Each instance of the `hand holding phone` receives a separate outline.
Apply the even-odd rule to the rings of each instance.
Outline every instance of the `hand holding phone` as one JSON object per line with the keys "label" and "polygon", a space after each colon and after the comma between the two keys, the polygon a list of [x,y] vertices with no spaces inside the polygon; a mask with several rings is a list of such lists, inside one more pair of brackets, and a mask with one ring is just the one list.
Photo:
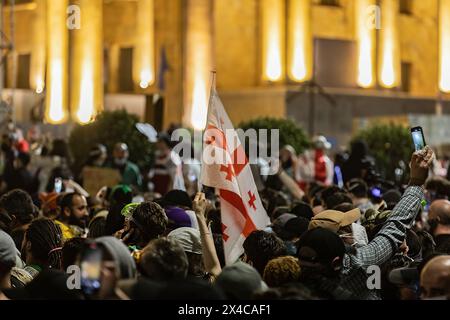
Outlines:
{"label": "hand holding phone", "polygon": [[90,296],[98,292],[101,286],[101,279],[102,257],[103,259],[102,249],[98,247],[97,243],[90,243],[84,251],[82,252],[80,261],[81,269],[81,286],[84,293],[88,296]]}
{"label": "hand holding phone", "polygon": [[61,193],[62,191],[63,183],[62,178],[58,177],[56,179],[55,177],[54,185],[54,189],[56,193]]}
{"label": "hand holding phone", "polygon": [[425,148],[426,144],[422,127],[418,126],[419,127],[415,127],[411,128],[411,132],[412,138],[414,145],[415,151],[417,151],[421,150]]}

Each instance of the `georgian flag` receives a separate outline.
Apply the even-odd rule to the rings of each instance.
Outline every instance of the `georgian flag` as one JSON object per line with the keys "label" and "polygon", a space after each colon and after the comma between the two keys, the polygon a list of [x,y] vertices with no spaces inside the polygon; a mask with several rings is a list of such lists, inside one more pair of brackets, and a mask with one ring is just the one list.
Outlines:
{"label": "georgian flag", "polygon": [[203,147],[201,183],[206,186],[213,187],[219,190],[221,205],[222,231],[226,264],[232,264],[242,255],[243,251],[242,243],[253,230],[262,229],[269,225],[270,221],[260,199],[257,189],[245,151],[214,87],[211,91],[209,103],[206,129],[203,138],[204,149]]}

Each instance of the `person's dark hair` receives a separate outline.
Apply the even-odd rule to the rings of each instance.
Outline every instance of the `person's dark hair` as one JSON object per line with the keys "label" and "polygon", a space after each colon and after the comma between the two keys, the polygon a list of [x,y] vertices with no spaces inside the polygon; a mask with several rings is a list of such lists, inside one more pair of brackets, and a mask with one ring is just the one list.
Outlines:
{"label": "person's dark hair", "polygon": [[286,195],[283,193],[275,190],[269,189],[265,189],[262,194],[263,199],[267,201],[267,212],[269,216],[271,216],[276,208],[279,207],[286,206],[289,204]]}
{"label": "person's dark hair", "polygon": [[350,203],[344,202],[346,203],[342,203],[330,209],[343,212],[347,212],[352,210],[356,208],[355,207],[352,203]]}
{"label": "person's dark hair", "polygon": [[347,184],[347,188],[350,193],[359,198],[364,198],[368,196],[368,187],[365,181],[361,179],[357,178],[355,178],[350,180]]}
{"label": "person's dark hair", "polygon": [[248,259],[252,262],[253,266],[257,269],[260,274],[263,275],[264,269],[268,262],[272,259],[281,256],[286,255],[287,253],[285,245],[283,241],[273,233],[269,233],[265,231],[260,230],[256,230],[251,233],[244,241],[243,246],[245,253]]}
{"label": "person's dark hair", "polygon": [[107,235],[105,230],[106,224],[106,217],[96,217],[90,222],[89,227],[88,238],[96,238]]}
{"label": "person's dark hair", "polygon": [[205,267],[203,261],[203,257],[201,254],[197,254],[189,252],[185,252],[188,260],[188,274],[189,276],[198,277],[205,277]]}
{"label": "person's dark hair", "polygon": [[407,253],[409,257],[413,258],[421,254],[422,248],[421,244],[420,239],[417,234],[413,231],[407,228],[406,233],[406,243],[408,247],[408,253]]}
{"label": "person's dark hair", "polygon": [[31,160],[30,154],[28,153],[23,152],[19,152],[18,156],[17,157],[21,162],[23,167],[24,167],[28,166]]}
{"label": "person's dark hair", "polygon": [[6,214],[10,217],[14,216],[21,225],[24,225],[30,223],[32,219],[37,216],[37,209],[34,205],[32,200],[29,194],[22,190],[18,189],[14,189],[5,194],[1,196],[0,201],[0,208],[4,210]]}
{"label": "person's dark hair", "polygon": [[432,235],[426,231],[424,230],[419,230],[415,232],[420,242],[422,250],[422,257],[424,258],[434,253],[435,251],[436,244]]}
{"label": "person's dark hair", "polygon": [[346,203],[352,204],[352,201],[350,197],[346,194],[342,192],[338,192],[329,196],[325,199],[325,203],[326,209],[332,210],[333,209],[339,205]]}
{"label": "person's dark hair", "polygon": [[154,202],[145,202],[137,206],[132,215],[132,220],[130,221],[130,225],[133,226],[139,235],[137,241],[141,244],[145,243],[146,244],[151,240],[156,239],[164,234],[168,223],[168,219],[166,214],[164,210],[161,206]]}
{"label": "person's dark hair", "polygon": [[291,210],[291,213],[299,217],[302,217],[308,220],[311,220],[314,215],[313,211],[311,207],[308,203],[304,202],[299,202],[294,204]]}
{"label": "person's dark hair", "polygon": [[62,139],[55,139],[53,142],[52,146],[52,150],[51,150],[49,155],[52,156],[58,156],[65,159],[69,164],[71,162],[71,158],[70,151],[68,145],[66,141]]}
{"label": "person's dark hair", "polygon": [[290,208],[287,206],[281,206],[283,207],[279,207],[275,208],[270,218],[271,218],[271,221],[273,221],[279,217],[280,216],[286,213],[290,213]]}
{"label": "person's dark hair", "polygon": [[32,221],[26,232],[26,240],[30,242],[30,249],[34,258],[43,263],[49,268],[60,269],[61,265],[62,234],[60,227],[51,220],[47,218],[39,218]]}
{"label": "person's dark hair", "polygon": [[324,204],[326,204],[328,197],[329,197],[337,193],[342,193],[343,191],[342,189],[337,186],[333,185],[328,187],[327,187],[323,190],[320,193],[320,197],[322,200]]}
{"label": "person's dark hair", "polygon": [[433,195],[433,199],[432,200],[442,199],[446,199],[450,198],[450,182],[447,180],[441,177],[432,177],[428,179],[427,180],[425,184],[425,189],[434,193]]}
{"label": "person's dark hair", "polygon": [[10,234],[16,246],[16,248],[21,248],[24,236],[25,236],[26,229],[22,227],[18,227],[20,228],[14,228],[16,229],[12,230]]}
{"label": "person's dark hair", "polygon": [[178,207],[192,209],[192,201],[186,191],[180,190],[171,190],[164,195],[159,204],[163,207],[172,206],[176,206]]}
{"label": "person's dark hair", "polygon": [[62,196],[58,199],[58,204],[60,208],[60,213],[64,218],[64,212],[66,208],[67,208],[71,209],[73,205],[73,200],[75,196],[81,196],[81,195],[75,192],[70,192],[72,193],[67,193]]}
{"label": "person's dark hair", "polygon": [[77,261],[79,255],[83,248],[86,238],[76,237],[66,240],[62,248],[61,255],[61,257],[62,267],[64,271],[71,265],[75,265]]}
{"label": "person's dark hair", "polygon": [[125,219],[123,215],[121,213],[122,208],[123,210],[123,205],[114,205],[110,207],[109,212],[106,218],[105,225],[105,230],[104,228],[105,235],[112,235],[123,228]]}
{"label": "person's dark hair", "polygon": [[169,134],[165,133],[159,133],[157,138],[159,142],[163,142],[165,144],[171,149],[173,148],[173,143],[170,138]]}
{"label": "person's dark hair", "polygon": [[148,245],[143,249],[140,260],[139,265],[141,273],[146,277],[152,280],[161,281],[180,280],[186,277],[188,270],[188,259],[182,247],[175,241],[165,238],[151,240]]}

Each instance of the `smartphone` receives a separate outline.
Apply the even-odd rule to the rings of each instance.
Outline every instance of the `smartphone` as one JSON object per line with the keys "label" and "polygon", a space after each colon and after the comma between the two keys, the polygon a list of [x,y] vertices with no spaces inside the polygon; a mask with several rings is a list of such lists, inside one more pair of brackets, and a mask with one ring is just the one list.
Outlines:
{"label": "smartphone", "polygon": [[82,253],[80,257],[81,275],[81,288],[84,293],[89,296],[93,295],[100,289],[101,283],[101,270],[103,254],[102,253],[102,249],[95,243],[89,243],[85,249]]}
{"label": "smartphone", "polygon": [[422,127],[418,126],[419,127],[415,127],[411,128],[411,132],[412,138],[414,144],[415,150],[416,151],[422,150],[426,145]]}
{"label": "smartphone", "polygon": [[63,178],[57,177],[59,178],[55,178],[54,185],[54,189],[56,193],[61,193],[62,191],[63,184],[62,179]]}

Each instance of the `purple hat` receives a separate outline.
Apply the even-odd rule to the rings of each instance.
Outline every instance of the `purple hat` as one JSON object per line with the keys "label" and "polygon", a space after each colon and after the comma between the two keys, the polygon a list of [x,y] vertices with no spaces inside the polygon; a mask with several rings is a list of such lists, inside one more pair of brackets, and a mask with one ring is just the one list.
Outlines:
{"label": "purple hat", "polygon": [[196,218],[185,211],[185,210],[178,207],[174,207],[170,206],[165,208],[165,211],[168,218],[169,222],[168,228],[173,230],[181,227],[185,227],[196,228],[197,224],[193,220]]}

